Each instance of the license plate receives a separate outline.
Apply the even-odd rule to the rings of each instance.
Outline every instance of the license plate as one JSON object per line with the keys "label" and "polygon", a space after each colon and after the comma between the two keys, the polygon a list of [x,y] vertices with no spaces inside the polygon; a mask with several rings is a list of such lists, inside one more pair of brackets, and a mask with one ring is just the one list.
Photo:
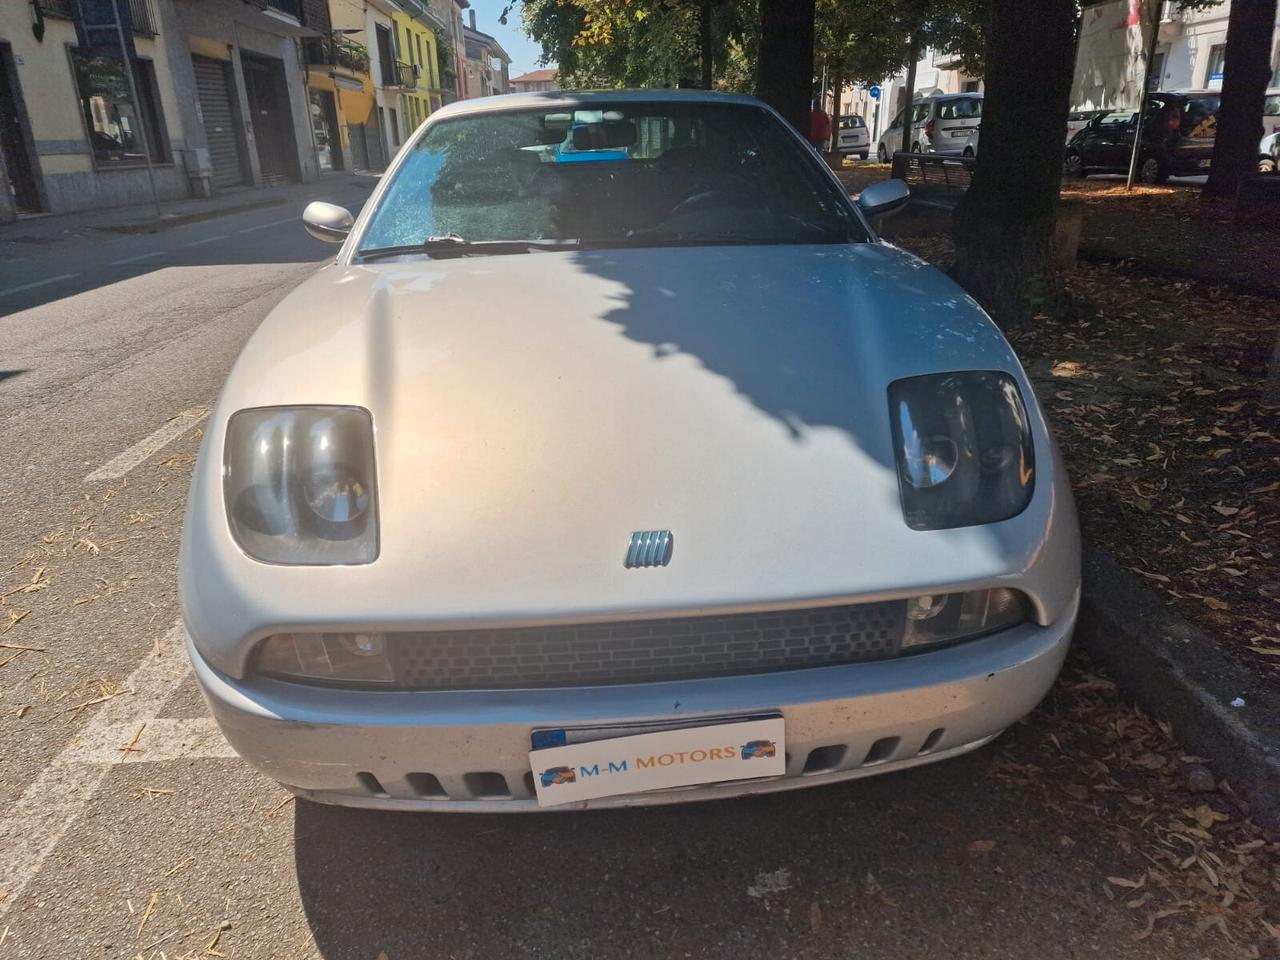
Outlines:
{"label": "license plate", "polygon": [[545,807],[578,801],[661,789],[778,776],[785,773],[784,720],[777,716],[669,729],[531,750],[529,756],[539,806]]}
{"label": "license plate", "polygon": [[1200,159],[1198,162],[1198,167],[1203,168],[1209,168],[1211,164],[1211,159],[1205,158],[1207,159]]}

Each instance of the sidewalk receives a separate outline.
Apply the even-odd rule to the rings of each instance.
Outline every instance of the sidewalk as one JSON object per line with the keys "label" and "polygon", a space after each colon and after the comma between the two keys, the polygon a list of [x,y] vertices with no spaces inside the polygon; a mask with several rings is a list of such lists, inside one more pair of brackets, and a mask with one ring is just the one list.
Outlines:
{"label": "sidewalk", "polygon": [[121,207],[64,214],[35,216],[0,225],[0,257],[13,256],[71,240],[81,240],[96,233],[119,234],[156,233],[176,226],[248,210],[301,202],[350,186],[366,186],[371,189],[378,179],[378,174],[344,172],[325,174],[316,181],[279,187],[247,188],[224,191],[214,197],[161,202],[162,217],[157,218],[151,201]]}

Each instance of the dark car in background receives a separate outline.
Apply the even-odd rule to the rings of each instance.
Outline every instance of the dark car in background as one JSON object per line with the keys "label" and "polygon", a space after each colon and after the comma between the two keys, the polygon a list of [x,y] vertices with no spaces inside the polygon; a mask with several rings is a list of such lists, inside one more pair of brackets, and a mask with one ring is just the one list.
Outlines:
{"label": "dark car in background", "polygon": [[[1162,183],[1171,176],[1192,176],[1207,172],[1212,158],[1220,93],[1208,91],[1154,93],[1147,96],[1137,171],[1138,177],[1143,183]],[[1067,144],[1064,163],[1067,175],[1079,177],[1097,173],[1127,173],[1133,148],[1138,116],[1137,111],[1109,111],[1094,118],[1075,134]]]}

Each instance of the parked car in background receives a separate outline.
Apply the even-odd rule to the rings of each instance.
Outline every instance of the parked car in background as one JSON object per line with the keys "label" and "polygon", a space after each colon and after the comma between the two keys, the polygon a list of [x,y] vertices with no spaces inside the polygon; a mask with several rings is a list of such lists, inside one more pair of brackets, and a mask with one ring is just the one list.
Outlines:
{"label": "parked car in background", "polygon": [[1269,134],[1263,137],[1260,143],[1258,165],[1259,172],[1268,173],[1275,173],[1280,167],[1280,132]]}
{"label": "parked car in background", "polygon": [[838,150],[843,155],[855,155],[861,160],[866,160],[869,154],[870,146],[870,136],[864,120],[860,115],[848,115],[840,118],[838,125]]}
{"label": "parked car in background", "polygon": [[1264,136],[1260,142],[1258,168],[1260,172],[1276,172],[1280,167],[1280,88],[1268,90],[1264,104],[1263,119]]}
{"label": "parked car in background", "polygon": [[1084,128],[1092,120],[1111,111],[1101,109],[1091,109],[1093,110],[1074,111],[1068,115],[1066,130],[1066,143],[1070,141],[1079,130]]}
{"label": "parked car in background", "polygon": [[[871,224],[909,199],[901,180],[869,184],[856,200],[781,115],[753,98],[701,90],[530,93],[464,100],[437,109],[404,145],[359,215],[314,202],[302,215],[311,235],[343,244],[335,259],[282,300],[244,347],[209,418],[189,497],[179,569],[187,651],[211,709],[236,752],[303,798],[399,810],[520,811],[568,801],[582,807],[664,804],[806,787],[913,767],[978,749],[1028,713],[1050,688],[1067,652],[1080,598],[1080,542],[1068,476],[1029,379],[999,328],[947,275],[879,238]],[[616,154],[569,161],[570,147]]]}
{"label": "parked car in background", "polygon": [[[1181,91],[1148,94],[1137,171],[1138,179],[1145,183],[1162,183],[1171,176],[1191,176],[1207,172],[1211,162],[1220,96],[1216,91]],[[1077,177],[1098,173],[1122,173],[1129,169],[1138,116],[1136,111],[1111,111],[1095,118],[1073,136],[1066,147],[1064,162],[1066,175]]]}
{"label": "parked car in background", "polygon": [[[911,152],[950,155],[960,155],[970,133],[980,123],[983,100],[981,92],[942,95],[931,95],[915,102],[912,106],[912,134],[909,146]],[[902,110],[878,139],[877,156],[880,162],[888,162],[894,152],[902,149],[903,125],[906,111]]]}

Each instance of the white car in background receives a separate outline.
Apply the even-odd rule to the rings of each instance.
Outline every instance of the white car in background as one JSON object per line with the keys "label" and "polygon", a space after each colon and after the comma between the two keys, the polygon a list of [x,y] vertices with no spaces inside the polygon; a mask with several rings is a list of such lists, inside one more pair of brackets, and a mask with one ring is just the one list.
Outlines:
{"label": "white car in background", "polygon": [[[933,95],[916,100],[912,107],[912,133],[909,152],[948,155],[960,155],[970,134],[980,123],[982,111],[983,93],[961,93],[942,95]],[[904,111],[900,111],[880,137],[877,146],[877,156],[880,162],[888,163],[894,152],[902,150]]]}
{"label": "white car in background", "polygon": [[838,150],[843,155],[857,155],[858,159],[867,160],[870,149],[870,136],[864,120],[860,115],[848,115],[840,118],[838,124]]}

